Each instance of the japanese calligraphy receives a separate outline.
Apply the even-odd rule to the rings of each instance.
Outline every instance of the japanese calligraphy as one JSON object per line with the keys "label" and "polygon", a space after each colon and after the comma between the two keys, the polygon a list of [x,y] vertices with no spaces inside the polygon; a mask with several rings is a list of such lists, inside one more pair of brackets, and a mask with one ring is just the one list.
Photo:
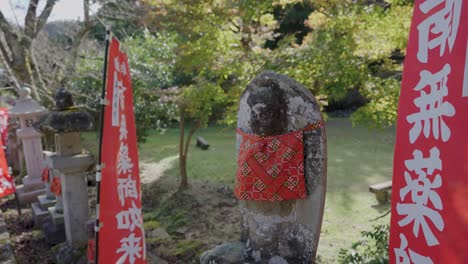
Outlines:
{"label": "japanese calligraphy", "polygon": [[142,256],[141,252],[142,250],[140,243],[142,239],[141,237],[135,237],[135,233],[131,233],[129,237],[124,238],[120,240],[121,244],[120,248],[116,250],[116,253],[123,253],[123,254],[119,259],[117,263],[120,264],[126,263],[127,257],[131,264],[135,263],[136,258],[141,258]]}
{"label": "japanese calligraphy", "polygon": [[136,181],[131,178],[131,175],[128,175],[128,178],[118,178],[118,195],[122,206],[124,206],[126,197],[138,199],[138,194],[137,190]]}
{"label": "japanese calligraphy", "polygon": [[[403,234],[400,234],[400,237],[401,243],[399,248],[395,248],[394,250],[397,264],[408,264],[412,263],[417,264],[433,264],[433,261],[428,257],[423,256],[417,253],[410,249],[408,249],[408,242],[406,238]],[[407,252],[407,250],[409,252],[409,256]]]}
{"label": "japanese calligraphy", "polygon": [[120,174],[124,174],[131,173],[134,166],[131,159],[129,155],[129,150],[128,145],[122,142],[120,144],[118,156],[117,161],[117,173]]}
{"label": "japanese calligraphy", "polygon": [[444,7],[424,20],[424,21],[417,26],[419,34],[419,46],[417,56],[418,60],[422,63],[428,63],[428,50],[431,50],[437,47],[440,47],[440,56],[444,55],[447,45],[450,51],[452,49],[457,35],[460,18],[462,0],[427,0],[418,7],[425,14],[426,14],[443,3],[445,3]]}
{"label": "japanese calligraphy", "polygon": [[[444,121],[443,116],[450,117],[455,116],[455,109],[452,104],[451,104],[443,99],[448,95],[447,80],[451,69],[449,64],[446,64],[440,71],[433,74],[426,70],[421,71],[420,76],[420,80],[413,90],[420,91],[420,96],[414,99],[414,104],[419,108],[419,112],[408,115],[406,119],[409,123],[414,124],[409,133],[410,142],[413,143],[417,140],[423,130],[425,138],[428,138],[432,131],[434,138],[439,139],[439,133],[444,142],[448,141],[451,134],[450,130]],[[429,94],[423,89],[428,86],[430,87]]]}
{"label": "japanese calligraphy", "polygon": [[143,221],[142,218],[141,209],[137,208],[134,201],[132,201],[132,207],[127,210],[124,210],[120,212],[116,215],[118,225],[117,228],[120,229],[128,229],[133,232],[135,229],[135,227],[142,228]]}
{"label": "japanese calligraphy", "polygon": [[[398,214],[407,216],[398,222],[400,226],[405,226],[413,222],[413,233],[417,238],[421,227],[427,244],[427,245],[432,246],[439,244],[439,242],[429,227],[428,221],[434,225],[441,232],[444,227],[444,222],[440,214],[437,210],[442,210],[443,206],[439,194],[434,190],[441,186],[442,182],[440,174],[435,175],[432,182],[428,176],[433,175],[435,170],[441,170],[442,163],[439,157],[440,153],[436,146],[430,150],[430,157],[424,159],[422,152],[418,150],[413,151],[414,159],[405,161],[406,168],[410,171],[414,171],[418,176],[414,180],[409,172],[405,170],[405,176],[406,186],[400,189],[400,197],[403,201],[407,195],[411,193],[411,203],[397,203],[397,210]],[[429,200],[436,210],[428,206]]]}
{"label": "japanese calligraphy", "polygon": [[122,80],[119,80],[117,72],[114,72],[114,83],[113,88],[112,109],[112,126],[119,126],[120,124],[119,120],[120,114],[120,109],[124,110],[125,106],[125,100],[124,93],[127,89],[123,84]]}
{"label": "japanese calligraphy", "polygon": [[121,123],[119,131],[119,139],[120,141],[125,140],[127,139],[128,133],[126,122],[126,120],[125,115],[122,115],[121,118]]}

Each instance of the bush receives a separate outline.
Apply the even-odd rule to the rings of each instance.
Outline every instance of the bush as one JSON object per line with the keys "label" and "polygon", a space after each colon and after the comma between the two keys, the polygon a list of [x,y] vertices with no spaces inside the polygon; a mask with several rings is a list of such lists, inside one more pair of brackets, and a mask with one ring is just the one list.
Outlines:
{"label": "bush", "polygon": [[385,264],[389,263],[388,250],[389,229],[389,225],[385,224],[381,225],[374,225],[371,231],[365,231],[361,232],[363,239],[352,244],[351,249],[341,249],[339,253],[339,262],[345,264]]}

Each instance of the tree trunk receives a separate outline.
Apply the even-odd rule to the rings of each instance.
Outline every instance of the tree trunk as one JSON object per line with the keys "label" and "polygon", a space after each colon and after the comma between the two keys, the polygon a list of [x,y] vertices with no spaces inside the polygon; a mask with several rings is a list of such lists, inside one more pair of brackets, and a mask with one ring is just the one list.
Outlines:
{"label": "tree trunk", "polygon": [[190,147],[190,143],[193,136],[196,131],[200,127],[200,123],[198,122],[190,128],[188,135],[186,140],[185,137],[185,120],[184,113],[185,111],[182,105],[178,107],[180,108],[179,117],[180,121],[179,126],[180,130],[179,147],[179,151],[180,171],[181,179],[180,183],[179,190],[185,190],[189,188],[187,173],[187,162],[188,152]]}
{"label": "tree trunk", "polygon": [[181,105],[179,105],[179,117],[180,121],[179,124],[180,132],[179,145],[179,161],[181,181],[180,182],[179,190],[185,190],[189,187],[188,183],[186,165],[186,159],[184,147],[185,135],[185,128],[184,111],[184,107]]}

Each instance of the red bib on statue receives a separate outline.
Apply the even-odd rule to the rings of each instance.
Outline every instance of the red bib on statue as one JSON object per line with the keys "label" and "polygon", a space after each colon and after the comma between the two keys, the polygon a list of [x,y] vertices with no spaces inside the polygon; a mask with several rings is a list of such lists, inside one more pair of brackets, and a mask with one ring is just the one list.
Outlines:
{"label": "red bib on statue", "polygon": [[248,134],[238,129],[238,134],[242,136],[238,160],[238,167],[236,175],[235,195],[238,199],[245,200],[270,201],[277,201],[299,199],[303,199],[307,198],[307,193],[304,172],[304,151],[303,134],[304,130],[314,129],[322,126],[322,121],[301,130],[280,135],[267,137],[260,137],[256,135]]}

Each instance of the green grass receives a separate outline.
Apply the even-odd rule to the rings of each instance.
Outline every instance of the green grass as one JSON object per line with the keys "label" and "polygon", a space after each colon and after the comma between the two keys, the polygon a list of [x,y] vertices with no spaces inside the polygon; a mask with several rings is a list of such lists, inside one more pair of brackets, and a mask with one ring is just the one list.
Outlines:
{"label": "green grass", "polygon": [[395,133],[393,129],[382,131],[372,131],[362,127],[353,128],[347,119],[335,119],[327,122],[328,159],[327,193],[324,218],[318,252],[324,263],[336,263],[339,249],[345,247],[349,248],[352,243],[360,240],[360,231],[370,230],[372,225],[378,223],[389,223],[388,216],[376,222],[370,221],[388,210],[388,206],[378,206],[374,195],[368,191],[368,186],[373,183],[391,179],[392,173],[394,138]]}
{"label": "green grass", "polygon": [[[373,224],[390,222],[388,216],[375,222],[370,221],[388,210],[388,206],[378,206],[374,195],[368,191],[368,186],[373,183],[391,179],[392,170],[394,135],[394,129],[382,131],[373,131],[361,127],[353,128],[349,119],[332,119],[327,122],[328,159],[327,193],[324,218],[318,253],[320,257],[321,263],[336,263],[340,248],[349,248],[352,244],[360,239],[360,232],[364,230],[370,230]],[[204,151],[194,147],[195,139],[192,143],[188,159],[188,167],[189,181],[202,181],[233,186],[236,166],[235,141],[235,129],[223,127],[211,127],[198,130],[194,137],[202,135],[211,145],[209,151]],[[178,153],[178,129],[169,129],[163,134],[156,133],[151,134],[147,141],[139,146],[140,160],[146,162],[155,162]],[[164,176],[177,178],[179,174],[177,166],[165,172]],[[96,138],[95,134],[88,134],[84,137],[88,139]]]}
{"label": "green grass", "polygon": [[[235,128],[217,127],[212,127],[199,129],[193,137],[189,151],[187,169],[189,176],[189,180],[195,180],[224,183],[234,183],[236,166],[235,133]],[[139,151],[141,160],[145,162],[156,162],[167,157],[178,154],[179,129],[168,129],[163,135],[156,133],[150,135],[145,143],[140,144]],[[195,147],[195,140],[197,136],[201,136],[209,142],[210,146],[209,150],[205,151]],[[179,167],[177,166],[166,172],[166,175],[173,175],[177,178]]]}

